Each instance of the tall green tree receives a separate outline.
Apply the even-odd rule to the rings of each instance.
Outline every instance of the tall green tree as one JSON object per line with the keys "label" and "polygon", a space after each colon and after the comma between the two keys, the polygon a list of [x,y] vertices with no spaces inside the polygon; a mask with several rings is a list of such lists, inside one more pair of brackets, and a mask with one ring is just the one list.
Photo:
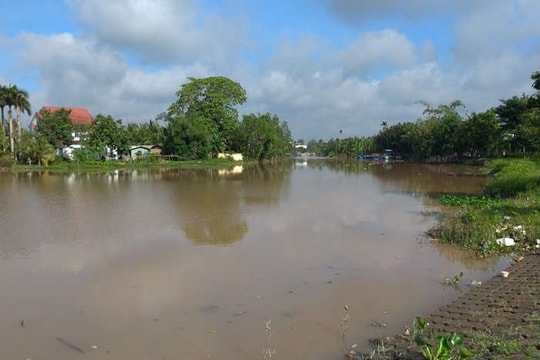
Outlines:
{"label": "tall green tree", "polygon": [[459,145],[459,140],[457,137],[457,130],[462,123],[463,119],[459,111],[460,108],[464,108],[464,105],[459,99],[449,104],[442,104],[435,108],[434,108],[427,104],[423,114],[427,116],[427,122],[429,123],[432,140],[432,147],[430,155],[445,156],[459,154],[462,150]]}
{"label": "tall green tree", "polygon": [[529,104],[529,110],[531,110],[537,113],[537,115],[540,115],[540,72],[536,71],[531,75],[531,79],[533,80],[532,88],[536,89],[536,93],[531,96],[530,95]]}
{"label": "tall green tree", "polygon": [[214,144],[213,148],[220,148],[227,151],[234,151],[234,141],[238,131],[239,121],[236,106],[243,104],[247,99],[246,93],[240,84],[222,76],[217,76],[198,79],[190,77],[188,83],[182,85],[175,95],[179,98],[169,106],[166,118],[168,122],[179,122],[183,124],[184,121],[195,123],[191,129],[196,129],[197,137],[207,132],[204,137],[209,136]]}
{"label": "tall green tree", "polygon": [[532,87],[538,91],[540,91],[540,72],[538,71],[534,71],[531,76],[531,80],[533,80],[533,82]]}
{"label": "tall green tree", "polygon": [[47,142],[56,148],[66,147],[72,143],[72,134],[74,130],[73,124],[70,117],[71,110],[63,108],[53,112],[42,108],[39,113],[39,117],[36,130],[38,134],[45,138]]}
{"label": "tall green tree", "polygon": [[119,118],[115,120],[111,115],[106,115],[98,114],[95,118],[89,134],[88,143],[91,147],[107,149],[105,156],[114,157],[115,153],[118,155],[122,153],[126,153],[128,150],[128,133],[126,129]]}
{"label": "tall green tree", "polygon": [[5,117],[4,108],[8,106],[8,87],[5,85],[0,85],[0,99],[1,121],[1,129],[0,136],[3,136],[2,137],[6,135],[6,122]]}
{"label": "tall green tree", "polygon": [[457,133],[462,148],[472,157],[483,156],[491,157],[495,155],[500,147],[502,138],[501,133],[502,131],[499,125],[497,117],[493,110],[489,110],[481,113],[472,113],[468,120],[463,122]]}
{"label": "tall green tree", "polygon": [[502,128],[508,133],[512,133],[521,122],[520,116],[529,109],[530,105],[529,100],[529,96],[524,94],[520,97],[514,96],[511,98],[498,100],[501,104],[494,109],[495,113],[499,117],[499,121]]}
{"label": "tall green tree", "polygon": [[19,138],[21,135],[22,128],[21,123],[21,112],[31,115],[31,107],[29,99],[29,95],[27,91],[22,89],[16,88],[16,94],[14,100],[14,104],[16,111],[17,136]]}
{"label": "tall green tree", "polygon": [[531,110],[522,114],[520,124],[516,127],[515,132],[518,143],[520,147],[522,152],[535,153],[540,151],[540,116],[539,112]]}
{"label": "tall green tree", "polygon": [[127,128],[129,143],[131,145],[163,145],[164,137],[164,127],[159,123],[158,119],[154,120],[150,120],[149,122],[140,124],[131,123],[127,125],[126,130]]}
{"label": "tall green tree", "polygon": [[535,153],[540,151],[540,72],[536,71],[532,73],[531,78],[533,81],[532,87],[536,89],[536,93],[527,97],[524,96],[526,104],[522,110],[517,116],[517,124],[515,127],[513,132],[515,136],[513,136],[514,144],[520,148],[521,152]]}
{"label": "tall green tree", "polygon": [[10,85],[5,88],[4,97],[8,111],[8,131],[10,146],[10,150],[13,156],[15,156],[15,128],[13,116],[13,106],[15,105],[15,101],[18,91],[17,87],[14,85]]}
{"label": "tall green tree", "polygon": [[392,149],[401,153],[407,152],[407,150],[401,146],[401,140],[405,133],[404,127],[401,123],[390,126],[390,127],[386,126],[379,132],[375,138],[376,140],[377,149],[381,150],[384,149]]}
{"label": "tall green tree", "polygon": [[182,160],[203,159],[209,157],[212,152],[212,134],[206,126],[204,121],[198,121],[192,117],[189,120],[180,114],[173,117],[169,117],[168,121],[168,125],[165,130],[163,150],[163,154],[170,154],[177,155]]}
{"label": "tall green tree", "polygon": [[[514,96],[510,99],[500,100],[501,104],[497,107],[494,110],[498,117],[500,125],[504,131],[502,137],[508,145],[510,152],[517,151],[522,152],[529,151],[533,151],[535,141],[530,137],[535,135],[534,127],[537,119],[540,115],[540,97],[538,93],[530,96],[524,94],[520,97]],[[537,86],[534,73],[532,77],[534,81],[533,86]]]}
{"label": "tall green tree", "polygon": [[[21,122],[20,118],[21,112],[27,112],[30,116],[31,110],[28,92],[12,84],[12,85],[5,86],[0,89],[0,105],[2,105],[2,120],[3,118],[3,107],[8,106],[8,117],[9,133],[10,149],[13,155],[15,155],[15,139],[21,137]],[[13,117],[13,109],[15,109],[16,115],[15,120]]]}
{"label": "tall green tree", "polygon": [[244,116],[240,126],[241,142],[241,151],[247,158],[256,160],[271,159],[282,157],[291,152],[293,141],[287,122],[280,122],[278,116],[270,113],[265,114],[252,114]]}

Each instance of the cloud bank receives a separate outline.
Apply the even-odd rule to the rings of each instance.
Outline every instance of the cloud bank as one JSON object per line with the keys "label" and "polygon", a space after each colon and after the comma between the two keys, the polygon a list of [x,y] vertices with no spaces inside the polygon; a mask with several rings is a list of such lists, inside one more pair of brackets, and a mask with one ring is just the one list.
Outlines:
{"label": "cloud bank", "polygon": [[422,0],[401,1],[301,0],[292,4],[279,1],[273,6],[255,4],[246,0],[220,2],[181,0],[70,0],[65,4],[70,19],[60,18],[57,27],[38,30],[21,28],[14,35],[3,31],[0,40],[8,55],[0,64],[6,69],[0,73],[2,83],[14,83],[29,90],[34,111],[45,105],[86,107],[94,114],[110,114],[127,122],[146,122],[166,109],[175,98],[175,93],[188,77],[226,76],[240,83],[247,90],[248,102],[240,108],[241,113],[272,112],[288,123],[294,138],[311,139],[374,135],[380,128],[381,122],[393,123],[417,120],[423,111],[417,102],[423,100],[436,105],[461,99],[470,111],[483,111],[498,104],[499,99],[532,92],[530,76],[540,63],[540,2],[529,0],[428,1]]}

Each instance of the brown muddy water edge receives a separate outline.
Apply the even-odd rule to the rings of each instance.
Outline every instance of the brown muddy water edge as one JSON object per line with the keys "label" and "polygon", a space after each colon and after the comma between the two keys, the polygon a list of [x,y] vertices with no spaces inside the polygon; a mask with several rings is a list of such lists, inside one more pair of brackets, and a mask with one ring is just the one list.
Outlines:
{"label": "brown muddy water edge", "polygon": [[[449,335],[454,332],[464,336],[464,346],[475,352],[475,346],[488,346],[487,351],[497,352],[501,350],[495,348],[506,345],[527,349],[527,354],[509,349],[502,349],[506,356],[484,354],[481,359],[540,359],[540,253],[516,257],[508,269],[508,276],[498,275],[472,289],[467,293],[430,314],[421,314],[437,335]],[[404,333],[393,337],[383,337],[373,340],[374,344],[380,350],[373,353],[356,354],[354,350],[345,355],[346,359],[388,359],[401,360],[424,359],[418,346],[412,342],[411,329],[404,329]],[[496,343],[482,344],[477,338],[479,333],[490,339],[497,339]],[[384,353],[380,352],[381,344],[384,348]]]}

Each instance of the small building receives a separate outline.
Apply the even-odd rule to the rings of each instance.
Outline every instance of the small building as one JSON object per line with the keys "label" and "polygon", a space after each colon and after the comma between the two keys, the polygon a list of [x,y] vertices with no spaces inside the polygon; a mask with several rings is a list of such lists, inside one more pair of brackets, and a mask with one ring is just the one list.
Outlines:
{"label": "small building", "polygon": [[82,149],[81,140],[87,133],[90,126],[94,123],[94,119],[87,109],[83,108],[64,107],[56,106],[43,106],[40,110],[33,115],[30,124],[30,131],[35,131],[42,116],[42,111],[47,111],[51,113],[64,109],[70,112],[69,117],[74,127],[75,132],[72,132],[72,143],[65,147],[57,149],[58,154],[71,159],[73,158],[73,150]]}
{"label": "small building", "polygon": [[243,155],[240,153],[218,153],[218,159],[231,159],[234,161],[243,161]]}
{"label": "small building", "polygon": [[73,125],[83,125],[90,126],[94,123],[94,119],[87,109],[83,108],[62,107],[56,106],[43,106],[40,110],[34,114],[31,120],[30,127],[31,130],[35,130],[37,126],[38,121],[42,118],[41,111],[44,110],[53,113],[62,109],[70,111],[70,119]]}
{"label": "small building", "polygon": [[149,153],[150,154],[160,155],[162,150],[160,146],[158,145],[138,145],[134,146],[131,146],[129,150],[129,155],[132,160],[143,159],[147,157]]}

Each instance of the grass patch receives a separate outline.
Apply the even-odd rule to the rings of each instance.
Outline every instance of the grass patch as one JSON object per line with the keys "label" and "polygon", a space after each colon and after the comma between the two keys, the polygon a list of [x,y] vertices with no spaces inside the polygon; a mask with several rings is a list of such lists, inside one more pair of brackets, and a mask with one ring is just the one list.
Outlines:
{"label": "grass patch", "polygon": [[486,186],[484,190],[485,194],[492,197],[513,197],[527,193],[538,193],[540,186],[540,161],[536,160],[520,159],[499,159],[488,162],[487,166],[490,171],[492,178]]}
{"label": "grass patch", "polygon": [[407,330],[405,335],[400,336],[401,341],[395,344],[391,338],[386,346],[382,341],[369,353],[357,353],[354,348],[344,357],[351,360],[397,360],[445,359],[449,360],[468,359],[481,360],[488,359],[495,360],[516,359],[540,359],[540,315],[537,310],[525,315],[521,321],[501,326],[488,326],[466,338],[456,334],[440,334],[430,330],[427,323],[419,327],[419,322],[425,320],[417,317],[412,327]]}
{"label": "grass patch", "polygon": [[106,171],[120,169],[155,168],[182,168],[186,169],[203,167],[208,168],[217,168],[237,164],[228,159],[210,159],[208,160],[165,161],[146,160],[140,161],[130,161],[126,162],[120,161],[61,161],[53,163],[48,166],[28,165],[15,165],[11,168],[15,171],[42,171],[46,170],[51,171],[65,172],[70,171]]}
{"label": "grass patch", "polygon": [[[537,245],[540,238],[540,168],[538,160],[497,160],[488,165],[492,175],[482,194],[475,196],[443,195],[438,199],[439,203],[451,210],[427,233],[433,238],[442,242],[459,244],[481,255],[485,255],[497,253],[502,254],[513,252],[529,252],[538,250]],[[510,238],[516,243],[512,246],[505,246],[499,239]]]}
{"label": "grass patch", "polygon": [[[499,359],[501,360],[509,358],[537,359],[540,358],[540,322],[536,321],[525,321],[525,325],[511,326],[499,333],[489,328],[483,331],[476,332],[468,341],[470,347],[474,355],[471,359]],[[538,317],[538,313],[533,313],[528,317]]]}

